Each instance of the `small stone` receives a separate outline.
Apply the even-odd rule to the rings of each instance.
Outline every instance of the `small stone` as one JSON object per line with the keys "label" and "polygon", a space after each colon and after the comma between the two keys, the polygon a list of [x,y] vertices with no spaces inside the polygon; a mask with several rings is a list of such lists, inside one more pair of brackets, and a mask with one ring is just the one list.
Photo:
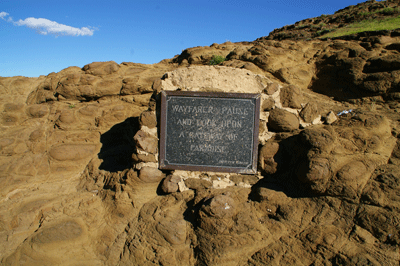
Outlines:
{"label": "small stone", "polygon": [[149,128],[155,128],[157,125],[157,120],[156,116],[153,112],[147,111],[145,111],[141,113],[140,118],[140,125],[142,126],[146,126]]}
{"label": "small stone", "polygon": [[181,180],[182,179],[178,176],[174,175],[171,175],[169,176],[163,180],[161,187],[161,189],[163,192],[168,194],[171,193],[177,192],[179,188],[178,184]]}
{"label": "small stone", "polygon": [[262,106],[262,110],[265,111],[269,111],[273,109],[275,105],[275,101],[271,98],[267,98],[269,99],[264,100]]}
{"label": "small stone", "polygon": [[132,158],[135,163],[144,162],[153,162],[153,163],[157,162],[155,155],[151,154],[132,154]]}
{"label": "small stone", "polygon": [[190,178],[185,180],[185,184],[189,189],[198,190],[207,189],[212,187],[212,183],[208,181],[203,179]]}
{"label": "small stone", "polygon": [[292,131],[298,129],[300,124],[299,121],[298,117],[294,114],[282,109],[276,108],[270,112],[270,113],[267,124],[269,129],[276,132],[287,132]]}
{"label": "small stone", "polygon": [[271,95],[275,93],[277,90],[278,92],[279,86],[277,83],[270,83],[264,90],[265,93],[269,95]]}
{"label": "small stone", "polygon": [[138,147],[139,148],[146,152],[153,154],[156,154],[158,150],[158,139],[148,133],[141,130],[140,130],[135,134],[134,139]]}
{"label": "small stone", "polygon": [[156,168],[145,166],[141,168],[139,175],[139,179],[147,183],[153,183],[161,181],[164,177],[165,175],[163,172]]}
{"label": "small stone", "polygon": [[316,105],[312,103],[307,103],[305,107],[303,108],[299,114],[302,119],[307,123],[312,123],[318,116],[318,109]]}
{"label": "small stone", "polygon": [[330,124],[334,123],[337,119],[337,118],[336,114],[332,111],[330,111],[327,116],[326,115],[325,122],[326,124]]}

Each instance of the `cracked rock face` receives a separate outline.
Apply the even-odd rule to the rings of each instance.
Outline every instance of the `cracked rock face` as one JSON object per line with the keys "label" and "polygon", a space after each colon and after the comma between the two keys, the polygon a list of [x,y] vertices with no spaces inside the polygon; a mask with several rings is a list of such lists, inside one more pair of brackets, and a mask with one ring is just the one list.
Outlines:
{"label": "cracked rock face", "polygon": [[[399,260],[400,230],[400,144],[400,106],[398,102],[398,36],[377,36],[376,39],[320,41],[280,41],[261,39],[251,43],[229,43],[187,49],[179,56],[153,65],[107,62],[95,62],[81,68],[72,67],[37,78],[13,77],[0,79],[0,179],[2,186],[0,193],[0,263],[6,265],[300,265],[397,265]],[[159,145],[159,96],[160,90],[177,90],[190,91],[259,93],[263,103],[260,115],[258,173],[252,176],[224,173],[178,171],[162,171],[158,169]],[[228,59],[219,66],[204,66],[213,55],[222,55]]]}

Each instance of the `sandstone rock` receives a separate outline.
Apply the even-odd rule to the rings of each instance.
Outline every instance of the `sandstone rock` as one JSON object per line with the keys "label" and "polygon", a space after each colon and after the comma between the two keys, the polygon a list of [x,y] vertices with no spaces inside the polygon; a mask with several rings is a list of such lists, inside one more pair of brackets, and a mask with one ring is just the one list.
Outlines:
{"label": "sandstone rock", "polygon": [[230,218],[235,214],[236,210],[235,211],[236,205],[233,199],[227,195],[218,195],[208,201],[208,204],[202,206],[202,210],[210,216],[220,219],[228,219]]}
{"label": "sandstone rock", "polygon": [[142,95],[134,95],[133,100],[134,98],[134,102],[140,105],[144,106],[148,106],[148,105],[150,101],[151,96],[152,98],[152,94],[144,94]]}
{"label": "sandstone rock", "polygon": [[244,69],[238,69],[221,66],[192,66],[188,68],[179,68],[163,77],[162,86],[164,90],[175,90],[179,88],[183,88],[186,90],[206,90],[204,89],[215,91],[234,92],[259,93],[264,90],[264,85],[258,76]]}
{"label": "sandstone rock", "polygon": [[12,103],[8,103],[4,105],[4,112],[16,112],[21,111],[24,106],[23,104],[16,104]]}
{"label": "sandstone rock", "polygon": [[247,62],[243,64],[240,68],[246,69],[252,71],[254,73],[259,74],[263,74],[263,71],[253,63],[249,62]]}
{"label": "sandstone rock", "polygon": [[294,67],[287,67],[281,68],[276,72],[276,76],[281,80],[289,84],[295,84],[300,87],[305,88],[310,82],[312,80],[313,72],[307,65],[298,65]]}
{"label": "sandstone rock", "polygon": [[0,151],[3,148],[12,144],[16,141],[15,140],[10,138],[3,138],[5,139],[0,139]]}
{"label": "sandstone rock", "polygon": [[163,172],[156,168],[150,167],[145,166],[140,169],[139,175],[139,179],[146,183],[153,183],[161,181],[165,176]]}
{"label": "sandstone rock", "polygon": [[134,163],[145,162],[151,162],[155,163],[157,162],[156,158],[154,154],[134,154],[136,153],[132,154],[132,159]]}
{"label": "sandstone rock", "polygon": [[60,116],[59,119],[59,121],[63,123],[70,124],[74,122],[75,122],[74,112],[72,111],[63,111]]}
{"label": "sandstone rock", "polygon": [[107,77],[103,78],[87,74],[73,73],[74,74],[69,74],[60,78],[59,85],[56,90],[57,93],[67,99],[88,100],[86,99],[100,98],[106,96],[119,95],[121,90],[122,85],[122,81],[117,77]]}
{"label": "sandstone rock", "polygon": [[84,107],[80,109],[79,108],[79,113],[85,116],[92,117],[97,116],[99,109],[99,107],[94,105],[89,105]]}
{"label": "sandstone rock", "polygon": [[121,94],[126,95],[133,95],[137,94],[148,93],[153,91],[151,84],[145,83],[144,82],[140,80],[140,76],[134,76],[136,77],[131,77],[123,79],[122,82],[122,87]]}
{"label": "sandstone rock", "polygon": [[262,110],[265,111],[270,111],[274,108],[275,104],[275,101],[271,98],[267,98],[269,99],[264,100],[262,104]]}
{"label": "sandstone rock", "polygon": [[278,151],[279,149],[279,144],[275,142],[268,142],[260,149],[259,154],[259,165],[263,171],[267,174],[274,174],[277,170],[278,164],[275,162],[274,157]]}
{"label": "sandstone rock", "polygon": [[265,93],[269,95],[272,95],[279,90],[279,84],[275,83],[270,83],[264,90]]}
{"label": "sandstone rock", "polygon": [[72,220],[73,221],[66,221],[48,228],[44,228],[33,237],[31,241],[38,245],[42,245],[55,242],[62,241],[66,241],[71,240],[80,236],[83,230],[79,224]]}
{"label": "sandstone rock", "polygon": [[62,145],[51,147],[50,152],[49,150],[49,155],[56,160],[61,161],[75,161],[83,159],[93,155],[96,150],[96,145],[90,144],[62,144]]}
{"label": "sandstone rock", "polygon": [[324,193],[326,189],[328,180],[329,180],[332,174],[331,172],[331,168],[329,160],[327,158],[317,157],[316,158],[312,158],[306,161],[302,164],[297,172],[298,179],[302,182],[309,183],[312,191],[316,193]]}
{"label": "sandstone rock", "polygon": [[[41,139],[43,136],[44,138],[44,134],[43,130],[39,129],[35,130],[29,135],[29,140],[32,141],[37,141]],[[0,142],[1,144],[1,140]]]}
{"label": "sandstone rock", "polygon": [[174,245],[179,245],[184,243],[186,239],[186,224],[185,220],[181,219],[179,220],[168,221],[162,220],[156,227],[157,231],[170,243]]}
{"label": "sandstone rock", "polygon": [[167,194],[177,192],[179,188],[178,184],[181,180],[182,179],[178,176],[174,175],[171,175],[169,176],[163,180],[161,187],[162,191]]}
{"label": "sandstone rock", "polygon": [[39,118],[43,117],[48,114],[48,108],[47,106],[43,104],[44,105],[40,104],[42,105],[33,105],[29,107],[27,111],[28,111],[29,115],[30,115],[35,118]]}
{"label": "sandstone rock", "polygon": [[18,116],[14,115],[7,114],[3,114],[2,117],[2,121],[5,126],[11,126],[16,125],[19,121],[19,120]]}
{"label": "sandstone rock", "polygon": [[317,149],[323,152],[329,153],[332,149],[334,144],[335,139],[335,135],[331,132],[325,129],[318,126],[313,126],[315,127],[309,127],[302,131],[300,135],[300,139],[310,147],[313,149]]}
{"label": "sandstone rock", "polygon": [[343,180],[348,180],[352,181],[361,182],[361,178],[367,170],[367,168],[364,163],[363,163],[359,161],[355,161],[357,162],[352,162],[348,164],[347,164],[338,171],[337,174],[338,179]]}
{"label": "sandstone rock", "polygon": [[280,100],[283,107],[288,107],[293,108],[300,109],[303,107],[301,106],[302,98],[301,89],[293,85],[289,85],[282,88],[281,89],[280,96]]}
{"label": "sandstone rock", "polygon": [[[399,42],[400,30],[376,32],[366,32],[333,40],[270,40],[266,36],[253,42],[214,44],[209,47],[191,48],[174,58],[152,65],[125,63],[94,63],[84,67],[72,67],[38,78],[0,77],[0,180],[2,185],[0,208],[0,262],[6,265],[309,265],[398,265],[399,227],[399,147],[394,148],[399,132]],[[164,89],[176,90],[269,93],[267,85],[273,82],[281,86],[284,80],[302,90],[305,102],[317,105],[322,111],[353,109],[352,113],[326,126],[314,126],[286,132],[265,132],[266,123],[261,123],[262,144],[279,143],[279,149],[259,147],[263,163],[262,175],[252,176],[228,174],[233,184],[246,183],[252,188],[235,186],[212,190],[209,181],[191,178],[186,180],[181,193],[157,195],[163,175],[156,168],[156,154],[143,152],[133,138],[140,126],[140,114],[146,110],[155,111],[159,100],[154,92]],[[328,30],[336,23],[346,24],[345,19],[356,20],[365,9],[379,20],[383,9],[398,8],[396,1],[367,1],[334,14],[306,20],[285,29],[301,31],[293,38],[304,38],[318,32],[323,22]],[[227,60],[219,67],[203,66],[213,54],[225,55]],[[139,175],[132,167],[130,156],[143,167]],[[199,177],[203,173],[187,172],[185,177]],[[335,101],[331,97],[351,102],[351,106]],[[274,164],[279,164],[278,170],[271,176],[265,173],[275,171]],[[281,38],[288,38],[291,33],[281,32]],[[364,103],[374,102],[374,111],[369,113],[371,106]],[[203,174],[209,178],[217,178],[215,174]],[[68,108],[69,103],[74,103],[76,108]],[[154,166],[148,171],[143,165]],[[300,115],[307,117],[305,108]],[[268,114],[262,113],[263,122]],[[270,36],[279,37],[277,31]],[[217,176],[228,177],[224,172]]]}
{"label": "sandstone rock", "polygon": [[371,176],[371,172],[363,162],[357,161],[353,161],[345,165],[336,173],[337,181],[328,188],[326,194],[334,196],[343,196],[349,198],[356,198],[359,193],[360,195],[360,188],[365,186],[365,185]]}
{"label": "sandstone rock", "polygon": [[153,82],[152,87],[152,89],[158,93],[161,91],[162,87],[162,81],[161,79],[157,79]]}
{"label": "sandstone rock", "polygon": [[189,178],[184,181],[186,186],[190,189],[197,190],[204,190],[212,187],[212,183],[209,181],[202,179],[193,178]]}
{"label": "sandstone rock", "polygon": [[285,110],[277,108],[274,108],[270,113],[268,118],[268,122],[267,124],[270,131],[281,132],[293,131],[299,128],[299,120],[297,116]]}
{"label": "sandstone rock", "polygon": [[357,215],[357,224],[361,227],[372,233],[373,235],[381,241],[390,242],[397,245],[400,243],[400,227],[395,218],[395,213],[392,212],[383,208],[379,208],[375,206],[368,206],[368,205],[360,208]]}
{"label": "sandstone rock", "polygon": [[272,189],[262,187],[258,187],[260,188],[257,188],[257,199],[260,201],[266,201],[270,204],[278,205],[282,204],[286,204],[290,199],[281,191],[277,191]]}
{"label": "sandstone rock", "polygon": [[87,74],[91,74],[96,76],[109,75],[119,70],[119,65],[113,61],[109,61],[107,62],[96,62],[86,65],[82,68]]}
{"label": "sandstone rock", "polygon": [[318,116],[319,115],[318,108],[315,104],[311,103],[307,103],[305,107],[301,110],[299,114],[302,119],[306,122],[308,123],[312,123]]}
{"label": "sandstone rock", "polygon": [[137,146],[144,151],[152,154],[156,154],[158,150],[158,139],[148,133],[141,130],[140,130],[135,134],[134,139],[135,141]]}
{"label": "sandstone rock", "polygon": [[330,125],[331,124],[333,123],[338,119],[336,115],[333,111],[330,111],[327,115],[325,119],[325,123]]}
{"label": "sandstone rock", "polygon": [[149,111],[144,111],[140,116],[140,123],[142,126],[146,126],[149,128],[155,128],[157,125],[157,120],[156,116],[153,112]]}

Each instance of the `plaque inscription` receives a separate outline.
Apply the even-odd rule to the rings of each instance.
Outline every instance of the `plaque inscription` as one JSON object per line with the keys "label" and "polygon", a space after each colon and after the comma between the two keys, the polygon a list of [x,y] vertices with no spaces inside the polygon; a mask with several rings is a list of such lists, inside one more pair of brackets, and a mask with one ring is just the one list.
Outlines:
{"label": "plaque inscription", "polygon": [[259,117],[260,99],[259,94],[222,93],[186,92],[174,91],[162,91],[161,96],[161,123],[160,146],[160,169],[176,169],[202,171],[233,172],[251,174],[256,173],[257,163]]}

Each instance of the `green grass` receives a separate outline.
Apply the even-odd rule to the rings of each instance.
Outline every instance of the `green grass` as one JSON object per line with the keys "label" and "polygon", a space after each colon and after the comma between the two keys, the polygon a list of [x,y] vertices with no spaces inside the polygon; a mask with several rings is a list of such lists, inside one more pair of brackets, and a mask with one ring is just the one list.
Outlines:
{"label": "green grass", "polygon": [[382,14],[387,15],[391,15],[395,14],[400,13],[400,9],[398,8],[384,8],[371,12],[362,12],[358,14],[361,16],[366,16],[379,13]]}
{"label": "green grass", "polygon": [[379,10],[376,12],[379,13],[388,15],[395,14],[400,12],[399,8],[383,8],[385,9]]}
{"label": "green grass", "polygon": [[400,16],[396,17],[387,18],[380,20],[377,19],[365,20],[360,22],[354,23],[342,28],[340,28],[323,35],[319,38],[330,38],[337,37],[354,34],[367,31],[391,30],[395,29],[400,28]]}
{"label": "green grass", "polygon": [[209,63],[211,65],[217,65],[225,61],[226,59],[225,57],[217,55],[213,55],[212,58]]}

